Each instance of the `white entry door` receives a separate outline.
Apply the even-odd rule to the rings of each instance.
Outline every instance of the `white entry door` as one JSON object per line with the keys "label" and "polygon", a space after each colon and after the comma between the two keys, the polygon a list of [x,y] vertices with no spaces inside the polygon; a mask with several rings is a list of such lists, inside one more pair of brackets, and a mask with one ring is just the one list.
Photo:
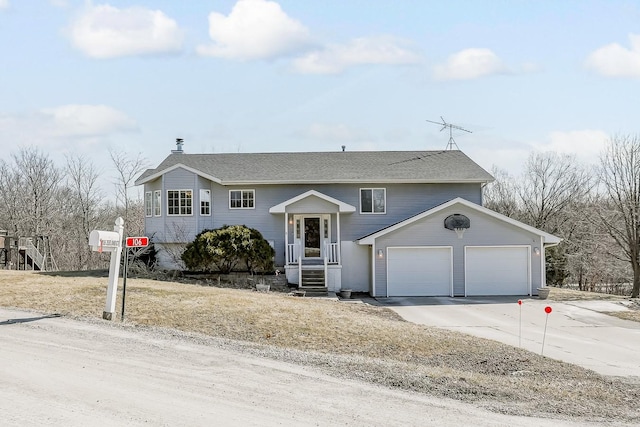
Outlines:
{"label": "white entry door", "polygon": [[330,242],[330,215],[320,214],[318,215],[298,215],[294,216],[296,225],[295,236],[295,240],[299,247],[302,258],[311,259],[318,259],[323,258],[326,244]]}

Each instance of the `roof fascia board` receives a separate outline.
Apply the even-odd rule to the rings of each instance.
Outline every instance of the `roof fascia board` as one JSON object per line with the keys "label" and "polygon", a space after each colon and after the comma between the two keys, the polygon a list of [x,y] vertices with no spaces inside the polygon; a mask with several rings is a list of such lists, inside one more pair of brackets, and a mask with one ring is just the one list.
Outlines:
{"label": "roof fascia board", "polygon": [[491,210],[461,198],[456,198],[451,200],[419,214],[358,240],[357,243],[361,245],[372,245],[377,238],[392,232],[411,223],[432,215],[440,211],[448,208],[456,204],[460,204],[474,210],[476,210],[489,216],[534,234],[542,237],[546,246],[556,245],[563,240],[558,237]]}
{"label": "roof fascia board", "polygon": [[480,184],[485,184],[493,181],[491,180],[480,180],[476,179],[464,180],[445,180],[441,179],[425,180],[406,179],[402,180],[393,180],[387,179],[383,180],[377,179],[363,179],[319,180],[315,179],[313,180],[264,180],[256,181],[252,180],[216,181],[223,185],[252,185],[295,184],[359,184],[363,183],[380,184],[461,184],[475,183]]}
{"label": "roof fascia board", "polygon": [[158,178],[167,173],[177,169],[181,168],[200,176],[211,181],[221,184],[222,183],[220,179],[202,172],[202,171],[185,165],[181,163],[178,163],[167,168],[157,172],[141,180],[138,180],[134,183],[137,185],[141,185]]}

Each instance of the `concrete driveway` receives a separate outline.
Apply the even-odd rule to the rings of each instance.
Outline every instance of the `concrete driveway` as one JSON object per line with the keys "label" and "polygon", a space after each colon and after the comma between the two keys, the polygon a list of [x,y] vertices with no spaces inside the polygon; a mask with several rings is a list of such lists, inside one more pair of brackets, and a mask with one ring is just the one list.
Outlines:
{"label": "concrete driveway", "polygon": [[[407,321],[466,333],[520,347],[545,356],[586,367],[604,375],[626,377],[640,382],[640,323],[620,319],[602,313],[628,309],[623,303],[610,301],[585,301],[557,302],[524,297],[498,297],[454,298],[445,297],[405,298],[377,298],[377,304],[391,308]],[[548,316],[545,311],[547,305],[553,310]],[[547,324],[543,347],[545,321]],[[520,298],[522,305],[517,304]]]}

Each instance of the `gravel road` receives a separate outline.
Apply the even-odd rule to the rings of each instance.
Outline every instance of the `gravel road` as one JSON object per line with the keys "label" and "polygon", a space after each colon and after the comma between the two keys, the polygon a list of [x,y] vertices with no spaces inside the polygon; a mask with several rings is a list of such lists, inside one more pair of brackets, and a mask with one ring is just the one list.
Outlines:
{"label": "gravel road", "polygon": [[576,426],[585,424],[567,421],[502,415],[461,402],[394,390],[329,375],[317,366],[278,361],[275,353],[269,357],[258,357],[229,342],[166,330],[154,330],[96,320],[90,321],[45,317],[32,313],[0,309],[0,417],[3,426],[97,426],[102,425],[145,426],[287,426],[375,426],[457,426],[462,425],[487,426]]}

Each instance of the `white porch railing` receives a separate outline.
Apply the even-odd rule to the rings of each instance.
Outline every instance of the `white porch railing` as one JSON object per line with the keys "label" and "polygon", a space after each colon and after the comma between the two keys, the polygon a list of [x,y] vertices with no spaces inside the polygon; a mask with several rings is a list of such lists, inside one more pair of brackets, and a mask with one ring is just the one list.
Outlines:
{"label": "white porch railing", "polygon": [[328,243],[326,244],[325,245],[325,259],[326,259],[328,263],[336,264],[340,263],[338,247],[338,243]]}
{"label": "white porch railing", "polygon": [[287,246],[286,259],[286,263],[289,264],[297,264],[300,256],[300,246],[301,245],[293,243],[295,244],[288,244]]}
{"label": "white porch railing", "polygon": [[328,286],[328,258],[326,255],[324,258],[324,287],[327,288]]}
{"label": "white porch railing", "polygon": [[[329,264],[340,264],[340,257],[338,243],[328,243],[324,245],[324,259],[326,259]],[[300,260],[300,244],[294,243],[292,244],[287,244],[286,259],[286,264],[298,264]]]}

